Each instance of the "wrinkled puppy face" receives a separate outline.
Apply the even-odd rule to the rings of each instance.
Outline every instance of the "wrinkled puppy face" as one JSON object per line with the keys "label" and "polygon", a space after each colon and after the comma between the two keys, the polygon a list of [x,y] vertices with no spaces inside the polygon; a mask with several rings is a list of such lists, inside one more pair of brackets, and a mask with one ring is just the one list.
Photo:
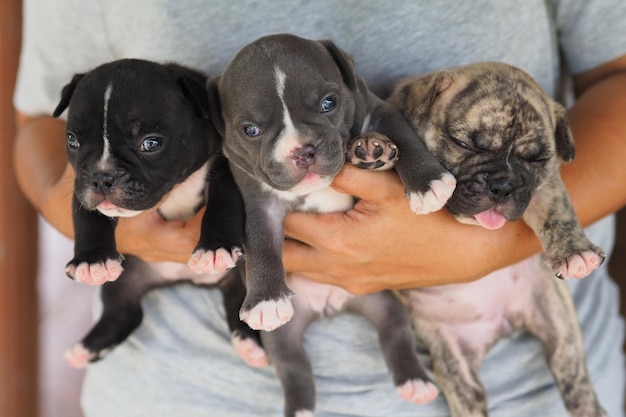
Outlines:
{"label": "wrinkled puppy face", "polygon": [[[194,104],[188,89],[196,81],[201,95],[204,91],[204,80],[183,81],[178,69],[165,67],[155,63],[133,60],[124,60],[101,66],[83,76],[78,76],[64,90],[64,100],[69,100],[67,127],[67,155],[76,173],[75,192],[83,207],[88,210],[96,209],[109,216],[131,216],[156,205],[172,188],[201,166],[218,147],[221,140],[198,105]],[[64,110],[63,99],[54,115]]]}
{"label": "wrinkled puppy face", "polygon": [[354,122],[354,92],[346,84],[342,70],[352,71],[352,67],[340,69],[325,43],[307,40],[289,35],[275,35],[259,39],[241,50],[221,76],[219,82],[219,93],[225,127],[224,149],[228,157],[237,165],[273,189],[303,194],[328,185],[345,160],[346,143]]}
{"label": "wrinkled puppy face", "polygon": [[439,73],[420,94],[429,93],[419,97],[430,96],[430,105],[413,115],[413,123],[418,126],[429,147],[457,180],[457,188],[447,204],[449,211],[461,221],[480,225],[490,229],[498,229],[506,222],[520,218],[528,206],[535,191],[558,169],[559,159],[569,162],[574,156],[573,142],[565,117],[565,110],[549,98],[531,78],[520,70],[503,64],[488,63],[454,69],[446,73]]}

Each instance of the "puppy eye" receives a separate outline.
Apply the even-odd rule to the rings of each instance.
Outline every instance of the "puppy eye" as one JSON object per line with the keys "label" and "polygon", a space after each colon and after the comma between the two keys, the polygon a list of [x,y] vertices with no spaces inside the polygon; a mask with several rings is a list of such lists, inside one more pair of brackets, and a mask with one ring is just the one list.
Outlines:
{"label": "puppy eye", "polygon": [[453,137],[450,139],[458,146],[462,148],[467,150],[471,150],[472,149],[469,144],[468,144],[465,142],[460,140]]}
{"label": "puppy eye", "polygon": [[69,132],[66,133],[67,144],[68,148],[72,150],[77,150],[80,146],[80,144],[78,140],[73,133]]}
{"label": "puppy eye", "polygon": [[262,132],[258,125],[252,124],[247,124],[242,127],[243,132],[250,137],[254,137],[259,136]]}
{"label": "puppy eye", "polygon": [[537,156],[530,159],[529,160],[531,163],[543,165],[547,163],[550,159],[549,157],[541,156]]}
{"label": "puppy eye", "polygon": [[333,110],[336,106],[336,102],[337,100],[336,95],[332,94],[323,98],[320,105],[320,111],[323,113],[329,112]]}
{"label": "puppy eye", "polygon": [[160,149],[162,145],[162,141],[161,138],[155,136],[151,136],[146,138],[141,142],[140,149],[140,151],[145,152],[154,152]]}

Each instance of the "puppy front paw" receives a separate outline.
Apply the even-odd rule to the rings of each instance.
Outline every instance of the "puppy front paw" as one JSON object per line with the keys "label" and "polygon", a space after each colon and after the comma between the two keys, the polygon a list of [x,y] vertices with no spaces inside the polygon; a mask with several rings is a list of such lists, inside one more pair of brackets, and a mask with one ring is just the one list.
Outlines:
{"label": "puppy front paw", "polygon": [[419,379],[412,379],[397,387],[397,389],[399,394],[402,399],[409,402],[413,402],[419,404],[424,404],[433,400],[438,396],[439,390],[432,382]]}
{"label": "puppy front paw", "polygon": [[76,257],[66,265],[65,271],[67,276],[78,282],[90,285],[99,285],[117,280],[123,271],[122,262],[122,258],[121,256],[117,259],[108,259],[98,262],[78,261]]}
{"label": "puppy front paw", "polygon": [[293,306],[290,300],[290,296],[283,296],[277,299],[262,301],[250,307],[246,307],[246,302],[240,312],[240,319],[246,322],[250,328],[257,330],[272,331],[290,321],[293,316],[294,312]]}
{"label": "puppy front paw", "polygon": [[188,261],[188,265],[193,272],[205,274],[213,274],[225,271],[235,267],[242,258],[243,256],[243,249],[235,246],[229,251],[223,248],[216,249],[216,251],[200,249],[196,249]]}
{"label": "puppy front paw", "polygon": [[73,368],[78,369],[83,369],[91,362],[99,359],[98,353],[89,351],[83,344],[79,343],[65,351],[64,358],[67,364]]}
{"label": "puppy front paw", "polygon": [[441,209],[452,195],[456,187],[456,179],[451,173],[444,173],[440,179],[432,181],[430,184],[430,189],[427,191],[422,193],[418,192],[410,192],[409,194],[410,206],[412,211],[417,214],[427,214]]}
{"label": "puppy front paw", "polygon": [[583,278],[587,276],[596,269],[603,263],[606,256],[604,252],[595,246],[593,248],[576,253],[570,256],[561,263],[557,264],[553,268],[556,272],[555,274],[557,278],[563,279],[576,278]]}
{"label": "puppy front paw", "polygon": [[366,132],[356,137],[351,139],[348,145],[346,155],[346,161],[362,169],[375,170],[387,170],[393,168],[399,155],[397,147],[387,136],[377,132]]}

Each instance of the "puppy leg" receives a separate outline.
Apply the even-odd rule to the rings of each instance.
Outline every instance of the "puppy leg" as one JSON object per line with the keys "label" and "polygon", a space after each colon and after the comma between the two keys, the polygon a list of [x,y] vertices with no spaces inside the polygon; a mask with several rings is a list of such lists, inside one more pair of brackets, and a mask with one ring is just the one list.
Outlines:
{"label": "puppy leg", "polygon": [[149,266],[138,258],[128,256],[123,263],[125,269],[124,273],[114,282],[104,284],[101,289],[101,298],[103,306],[103,313],[99,320],[82,341],[66,351],[65,358],[69,365],[76,368],[84,368],[88,363],[99,360],[113,348],[122,342],[142,323],[143,313],[140,303],[141,297],[150,289],[172,282],[156,275]]}
{"label": "puppy leg", "polygon": [[66,274],[71,278],[79,282],[91,285],[100,285],[106,282],[115,281],[123,271],[122,263],[123,257],[117,252],[114,233],[116,223],[116,219],[104,216],[98,212],[85,210],[75,194],[72,201],[72,214],[75,233],[74,258],[66,266]]}
{"label": "puppy leg", "polygon": [[315,390],[314,379],[310,362],[304,350],[302,342],[304,333],[311,322],[315,319],[316,315],[302,303],[298,303],[298,297],[294,296],[293,302],[296,313],[291,321],[283,326],[271,332],[261,332],[261,339],[273,366],[283,387],[285,402],[284,413],[285,417],[313,417],[315,405]]}
{"label": "puppy leg", "polygon": [[601,249],[589,241],[579,223],[562,180],[558,172],[550,178],[546,184],[537,191],[523,217],[525,221],[535,232],[541,241],[544,252],[545,262],[558,278],[568,278],[572,277],[581,278],[585,277],[602,264],[606,255]]}
{"label": "puppy leg", "polygon": [[414,316],[413,320],[417,334],[422,338],[431,356],[437,384],[446,398],[452,417],[487,417],[487,399],[486,392],[478,377],[478,372],[485,356],[488,344],[480,345],[476,343],[470,344],[467,338],[462,340],[451,326],[439,326],[425,322]]}
{"label": "puppy leg", "polygon": [[561,393],[566,408],[573,417],[605,417],[606,414],[598,402],[586,365],[583,338],[569,291],[564,282],[553,279],[550,273],[546,271],[544,278],[539,280],[533,295],[534,299],[533,308],[529,308],[525,315],[526,327],[542,341],[547,362]]}
{"label": "puppy leg", "polygon": [[411,210],[417,214],[426,214],[441,209],[452,195],[456,186],[456,180],[452,174],[447,171],[427,148],[425,144],[402,114],[394,110],[385,101],[376,104],[376,109],[371,116],[372,122],[369,128],[385,135],[390,138],[397,147],[400,156],[396,162],[395,168],[405,187],[405,191],[410,201]]}
{"label": "puppy leg", "polygon": [[397,159],[399,154],[397,148],[389,138],[377,132],[365,132],[358,136],[349,140],[347,145],[346,162],[351,163],[362,169],[375,170],[387,170],[393,168]]}
{"label": "puppy leg", "polygon": [[261,345],[260,336],[259,332],[252,329],[244,322],[239,319],[239,310],[246,295],[245,282],[245,263],[240,263],[236,268],[228,272],[226,276],[218,283],[218,285],[223,294],[224,304],[228,326],[231,333],[231,341],[235,350],[238,354],[249,366],[256,367],[263,367],[268,365],[269,360],[265,351]]}
{"label": "puppy leg", "polygon": [[189,267],[196,273],[212,274],[233,268],[243,257],[243,245],[245,237],[244,227],[245,221],[244,202],[230,170],[227,159],[223,156],[218,155],[212,165],[207,182],[207,206],[202,220],[200,240],[197,246],[188,262]]}
{"label": "puppy leg", "polygon": [[379,341],[387,366],[392,374],[394,383],[400,395],[404,400],[422,404],[433,400],[438,394],[438,390],[428,377],[417,357],[415,345],[415,337],[412,329],[410,316],[408,312],[396,297],[395,298],[389,290],[377,293],[356,297],[349,300],[346,308],[363,315],[371,321],[378,331]]}
{"label": "puppy leg", "polygon": [[291,209],[288,202],[282,200],[269,192],[255,179],[241,169],[232,164],[231,169],[239,187],[248,191],[243,193],[245,205],[245,217],[246,283],[247,293],[240,311],[240,318],[255,330],[271,331],[287,323],[293,317],[293,307],[290,299],[293,294],[286,284],[284,267],[282,261],[282,251],[284,239],[283,228],[283,222],[287,212]]}

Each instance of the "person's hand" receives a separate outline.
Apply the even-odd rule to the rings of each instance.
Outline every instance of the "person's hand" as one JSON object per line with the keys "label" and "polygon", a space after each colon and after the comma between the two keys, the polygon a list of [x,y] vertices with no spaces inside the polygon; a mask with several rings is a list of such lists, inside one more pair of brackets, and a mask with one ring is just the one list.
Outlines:
{"label": "person's hand", "polygon": [[331,185],[338,191],[348,193],[361,198],[354,208],[345,213],[318,214],[304,213],[290,213],[285,220],[285,234],[295,240],[285,240],[284,263],[288,271],[301,273],[312,279],[340,286],[355,294],[360,294],[382,290],[439,285],[474,280],[539,251],[539,243],[530,229],[520,221],[509,224],[497,231],[490,231],[474,226],[460,224],[445,210],[425,215],[417,215],[411,212],[402,183],[394,172],[376,172],[360,170],[352,166],[346,166]]}
{"label": "person's hand", "polygon": [[118,251],[122,253],[135,255],[148,262],[161,261],[167,261],[187,263],[199,240],[202,215],[205,209],[203,209],[187,222],[177,221],[165,221],[157,210],[149,210],[131,218],[120,218],[116,230],[116,239]]}

